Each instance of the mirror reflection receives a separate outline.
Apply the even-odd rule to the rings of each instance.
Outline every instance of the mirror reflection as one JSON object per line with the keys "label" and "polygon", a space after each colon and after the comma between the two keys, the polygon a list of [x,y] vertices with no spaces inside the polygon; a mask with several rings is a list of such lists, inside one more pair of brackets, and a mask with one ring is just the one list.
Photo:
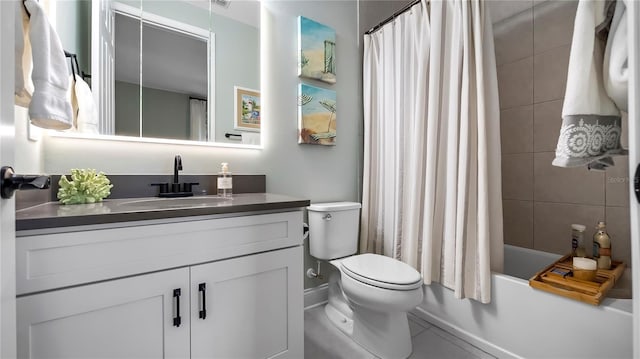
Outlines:
{"label": "mirror reflection", "polygon": [[140,25],[140,19],[116,11],[115,20],[115,135],[202,141],[209,141],[209,130],[207,114],[208,82],[208,32],[202,36],[172,28],[165,24],[154,23],[144,19]]}
{"label": "mirror reflection", "polygon": [[[69,40],[62,36],[63,47],[69,47],[72,52],[89,54],[90,60],[79,60],[91,64],[93,92],[98,112],[100,134],[142,138],[172,139],[205,142],[259,145],[260,35],[260,1],[227,2],[203,0],[92,0],[90,10],[92,20],[71,21],[63,26],[77,26],[75,30],[66,30],[77,38]],[[91,27],[91,52],[76,47],[78,36],[88,32]],[[249,99],[251,103],[243,103],[243,97],[238,95],[238,88],[251,90],[256,96]],[[253,126],[237,126],[237,116],[243,116]],[[86,16],[78,11],[78,18]],[[252,110],[249,116],[244,112]],[[249,134],[245,136],[226,136]]]}

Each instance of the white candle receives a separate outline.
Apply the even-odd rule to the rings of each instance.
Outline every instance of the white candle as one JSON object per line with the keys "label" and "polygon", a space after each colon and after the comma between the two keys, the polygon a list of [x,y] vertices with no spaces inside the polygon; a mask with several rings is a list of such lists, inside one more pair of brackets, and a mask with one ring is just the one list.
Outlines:
{"label": "white candle", "polygon": [[596,270],[597,266],[597,262],[595,260],[587,258],[578,257],[574,257],[573,260],[573,268],[575,269],[590,270]]}

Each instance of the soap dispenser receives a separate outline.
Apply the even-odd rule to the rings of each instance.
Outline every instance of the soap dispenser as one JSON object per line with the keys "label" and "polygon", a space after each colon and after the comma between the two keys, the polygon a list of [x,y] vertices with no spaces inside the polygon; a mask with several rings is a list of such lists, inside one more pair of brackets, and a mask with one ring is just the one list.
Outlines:
{"label": "soap dispenser", "polygon": [[217,180],[217,192],[219,197],[232,197],[232,174],[228,168],[228,163],[221,163],[222,168],[218,175]]}

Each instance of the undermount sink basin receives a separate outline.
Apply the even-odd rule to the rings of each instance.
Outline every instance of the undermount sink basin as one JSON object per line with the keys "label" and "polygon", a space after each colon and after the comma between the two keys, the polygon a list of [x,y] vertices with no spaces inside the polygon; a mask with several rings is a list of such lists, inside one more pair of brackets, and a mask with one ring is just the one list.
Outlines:
{"label": "undermount sink basin", "polygon": [[119,204],[120,206],[133,207],[157,208],[159,209],[174,208],[197,207],[213,206],[225,204],[231,201],[231,198],[218,197],[212,196],[204,196],[200,197],[165,198],[159,198],[139,200],[133,200]]}

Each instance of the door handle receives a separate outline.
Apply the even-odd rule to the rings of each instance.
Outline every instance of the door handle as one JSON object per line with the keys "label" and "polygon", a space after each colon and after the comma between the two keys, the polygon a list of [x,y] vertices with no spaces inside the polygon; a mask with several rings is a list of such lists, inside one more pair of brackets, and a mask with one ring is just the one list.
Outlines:
{"label": "door handle", "polygon": [[174,298],[175,312],[174,310],[175,315],[173,319],[173,325],[177,327],[181,325],[180,307],[180,303],[181,289],[179,288],[173,290],[173,300]]}
{"label": "door handle", "polygon": [[0,177],[1,181],[0,186],[1,197],[7,199],[11,198],[16,190],[43,189],[49,189],[51,182],[50,176],[36,175],[16,175],[12,167],[6,166],[2,166],[0,173]]}
{"label": "door handle", "polygon": [[200,283],[198,287],[199,292],[201,296],[200,298],[201,302],[201,306],[199,312],[199,318],[204,320],[205,318],[206,320],[206,283]]}

